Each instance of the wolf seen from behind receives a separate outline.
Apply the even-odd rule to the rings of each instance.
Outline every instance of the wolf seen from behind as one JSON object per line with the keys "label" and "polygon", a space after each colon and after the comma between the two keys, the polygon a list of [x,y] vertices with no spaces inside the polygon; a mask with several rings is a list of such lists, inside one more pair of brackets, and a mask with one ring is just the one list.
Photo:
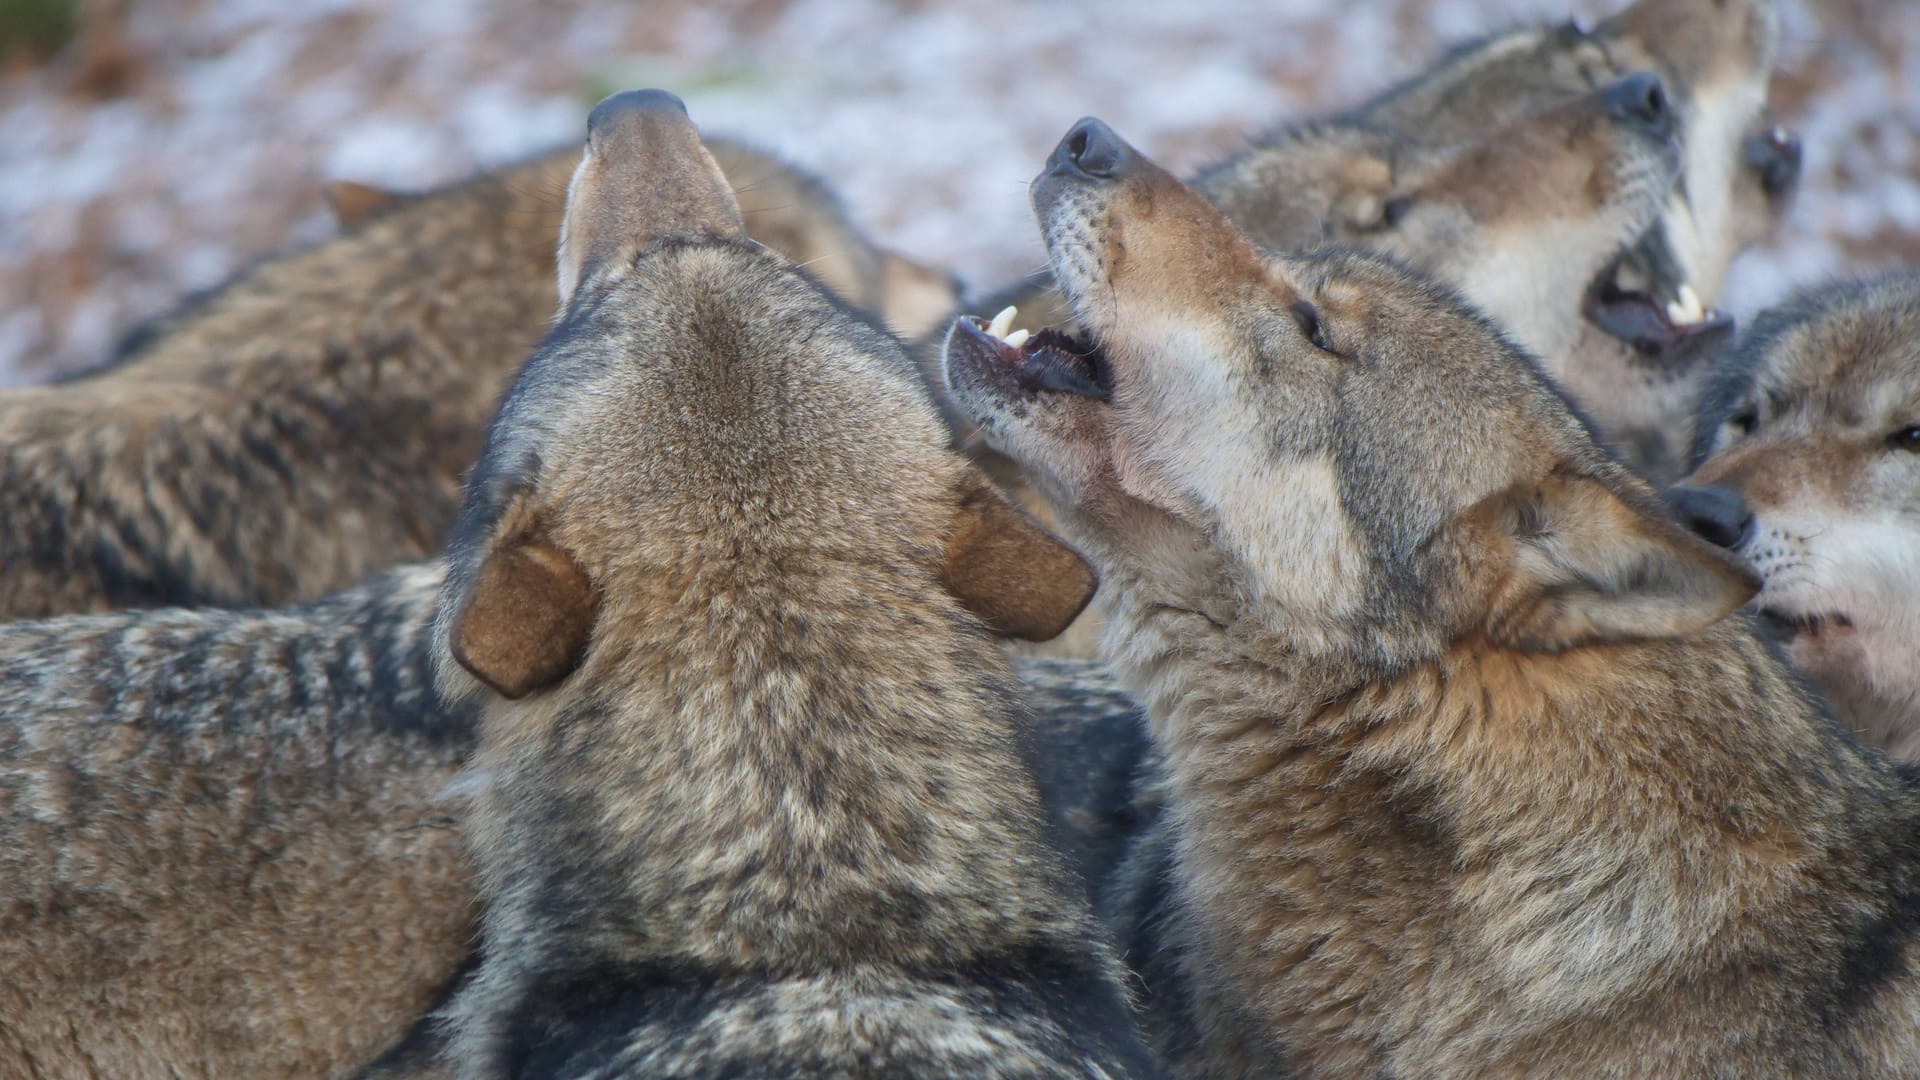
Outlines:
{"label": "wolf seen from behind", "polygon": [[1018,756],[1016,687],[989,631],[1042,639],[1067,625],[1095,584],[1082,559],[1023,519],[954,451],[900,344],[743,234],[735,202],[677,98],[648,90],[613,96],[596,107],[564,220],[560,265],[564,314],[510,391],[471,479],[440,612],[445,690],[480,701],[482,724],[470,834],[486,907],[480,971],[450,1007],[454,1058],[463,1076],[1117,1076],[1150,1073],[1113,957],[1097,936]]}

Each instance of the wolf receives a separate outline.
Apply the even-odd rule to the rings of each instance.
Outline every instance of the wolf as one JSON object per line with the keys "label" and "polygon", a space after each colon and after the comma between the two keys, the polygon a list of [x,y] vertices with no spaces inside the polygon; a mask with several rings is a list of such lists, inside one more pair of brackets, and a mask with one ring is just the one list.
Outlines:
{"label": "wolf", "polygon": [[1902,760],[1920,760],[1920,664],[1915,663],[1920,631],[1920,421],[1920,273],[1907,271],[1868,281],[1844,282],[1813,289],[1761,314],[1734,349],[1716,365],[1695,438],[1696,471],[1666,495],[1677,516],[1702,536],[1746,558],[1765,582],[1754,604],[1761,619],[1779,634],[1788,657],[1819,686],[1840,720]]}
{"label": "wolf", "polygon": [[1381,257],[1336,249],[1287,256],[1260,249],[1207,202],[1095,120],[1072,128],[1034,184],[1033,201],[1053,270],[1085,339],[1038,335],[1013,347],[965,319],[951,330],[945,361],[953,392],[991,441],[1026,467],[1099,572],[1110,604],[1104,651],[1145,707],[1169,775],[1157,942],[1129,944],[1128,956],[1171,956],[1186,997],[1170,1006],[1175,1071],[1194,1076],[1328,1075],[1901,1076],[1919,1071],[1920,779],[1832,723],[1737,611],[1759,586],[1746,564],[1673,523],[1645,482],[1606,453],[1528,355],[1451,291]]}
{"label": "wolf", "polygon": [[[460,482],[511,373],[539,337],[554,306],[553,250],[570,163],[548,157],[379,209],[364,191],[347,234],[305,251],[264,263],[137,336],[121,364],[70,384],[0,392],[0,619],[174,605],[281,606],[343,589],[375,571],[437,555],[458,509]],[[860,237],[823,185],[743,146],[721,144],[755,212],[749,234],[802,260],[857,304],[903,274]]]}
{"label": "wolf", "polygon": [[474,934],[472,871],[458,830],[459,798],[445,795],[476,739],[471,709],[442,707],[434,694],[430,615],[443,575],[432,565],[395,571],[314,604],[280,612],[144,611],[0,624],[0,1019],[0,1076],[343,1076],[383,1055],[456,976]]}
{"label": "wolf", "polygon": [[436,624],[443,693],[482,710],[469,836],[485,904],[480,968],[450,1007],[453,1058],[462,1076],[1149,1075],[1116,961],[1046,832],[1037,792],[1017,757],[1018,694],[989,632],[1042,639],[1066,626],[1091,596],[1095,580],[1081,557],[1024,519],[951,448],[899,342],[745,235],[737,203],[679,100],[662,91],[632,91],[597,105],[569,196],[558,259],[563,316],[507,396],[470,481]]}

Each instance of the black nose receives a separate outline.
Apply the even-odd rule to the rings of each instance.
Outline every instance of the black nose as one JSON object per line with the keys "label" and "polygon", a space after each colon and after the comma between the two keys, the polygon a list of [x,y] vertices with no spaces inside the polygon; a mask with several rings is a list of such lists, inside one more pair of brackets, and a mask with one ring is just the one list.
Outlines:
{"label": "black nose", "polygon": [[605,98],[594,107],[588,118],[588,132],[590,136],[597,131],[605,130],[622,117],[662,114],[674,114],[683,119],[687,117],[687,110],[681,99],[665,90],[655,89],[622,91]]}
{"label": "black nose", "polygon": [[1613,116],[1620,122],[1662,139],[1671,137],[1675,129],[1674,111],[1663,83],[1656,75],[1642,72],[1628,76],[1614,83],[1602,93]]}
{"label": "black nose", "polygon": [[1097,179],[1115,178],[1126,172],[1135,159],[1135,153],[1111,128],[1097,118],[1087,117],[1076,123],[1058,144],[1049,159],[1049,170],[1070,172]]}
{"label": "black nose", "polygon": [[1722,547],[1732,549],[1739,547],[1748,537],[1754,526],[1753,516],[1738,493],[1723,487],[1678,485],[1667,490],[1663,495],[1671,513],[1683,524],[1708,541]]}
{"label": "black nose", "polygon": [[1759,172],[1763,188],[1768,195],[1778,197],[1795,189],[1801,175],[1803,160],[1802,142],[1797,135],[1781,127],[1773,127],[1765,132],[1750,135],[1743,141],[1742,156],[1745,163]]}

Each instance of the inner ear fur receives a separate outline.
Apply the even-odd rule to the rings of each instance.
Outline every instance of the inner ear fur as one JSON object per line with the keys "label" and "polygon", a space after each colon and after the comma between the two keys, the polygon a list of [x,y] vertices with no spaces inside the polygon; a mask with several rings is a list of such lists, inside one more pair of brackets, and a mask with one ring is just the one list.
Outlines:
{"label": "inner ear fur", "polygon": [[1499,642],[1528,651],[1549,652],[1590,644],[1671,638],[1700,631],[1739,609],[1759,590],[1759,578],[1744,561],[1682,529],[1654,507],[1627,500],[1599,478],[1558,474],[1493,497],[1487,509],[1511,541],[1512,563],[1507,593],[1496,602],[1490,633]]}
{"label": "inner ear fur", "polygon": [[1031,641],[1047,641],[1064,631],[1091,601],[1098,579],[1083,557],[1010,505],[984,481],[957,506],[941,572],[946,589],[996,634]]}
{"label": "inner ear fur", "polygon": [[597,613],[598,594],[578,560],[549,538],[544,523],[536,518],[496,534],[467,590],[452,624],[449,642],[453,658],[477,679],[507,699],[518,699],[556,684],[574,670],[587,648]]}

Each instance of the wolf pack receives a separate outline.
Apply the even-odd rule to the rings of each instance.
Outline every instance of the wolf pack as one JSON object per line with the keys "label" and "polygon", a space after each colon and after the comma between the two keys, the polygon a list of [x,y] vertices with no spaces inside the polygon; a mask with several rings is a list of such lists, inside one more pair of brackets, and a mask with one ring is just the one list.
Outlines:
{"label": "wolf pack", "polygon": [[1602,22],[1516,28],[1466,43],[1353,109],[1271,129],[1215,165],[1179,177],[1092,117],[1067,130],[1029,187],[1046,269],[996,292],[870,243],[827,183],[747,144],[700,131],[668,91],[624,91],[593,107],[580,144],[429,193],[333,184],[337,237],[266,261],[142,329],[90,374],[0,396],[0,1079],[78,1077],[1916,1077],[1920,1067],[1920,270],[1821,286],[1735,324],[1720,293],[1731,259],[1769,234],[1794,197],[1802,152],[1766,109],[1779,22],[1769,0],[1638,0]]}

